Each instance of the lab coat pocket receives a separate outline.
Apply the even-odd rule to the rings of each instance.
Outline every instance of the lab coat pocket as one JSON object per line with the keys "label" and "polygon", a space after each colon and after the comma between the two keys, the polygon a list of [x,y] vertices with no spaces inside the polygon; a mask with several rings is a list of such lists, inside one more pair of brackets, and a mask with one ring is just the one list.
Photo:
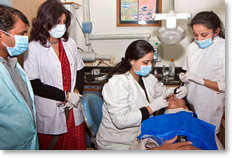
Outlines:
{"label": "lab coat pocket", "polygon": [[56,102],[56,101],[50,99],[39,97],[40,96],[35,96],[35,102],[37,114],[43,117],[50,116],[54,116],[56,112],[57,107]]}

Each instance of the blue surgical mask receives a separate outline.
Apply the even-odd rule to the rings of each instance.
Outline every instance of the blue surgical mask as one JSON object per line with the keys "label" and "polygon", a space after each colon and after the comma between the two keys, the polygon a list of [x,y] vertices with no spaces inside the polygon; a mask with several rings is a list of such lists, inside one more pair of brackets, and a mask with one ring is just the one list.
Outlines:
{"label": "blue surgical mask", "polygon": [[9,47],[4,43],[1,41],[1,43],[7,47],[7,50],[10,56],[17,56],[23,53],[27,50],[28,46],[28,42],[29,42],[28,36],[16,35],[14,35],[14,36],[2,30],[0,30],[1,31],[15,38],[15,46],[13,47]]}
{"label": "blue surgical mask", "polygon": [[[140,76],[146,76],[150,73],[152,69],[152,65],[146,65],[144,66],[143,64],[141,67],[140,65],[140,69],[141,70],[137,71],[134,69],[135,73]],[[132,67],[134,68],[134,66]]]}
{"label": "blue surgical mask", "polygon": [[58,24],[54,26],[51,30],[52,31],[49,31],[50,36],[56,39],[59,38],[60,38],[65,34],[66,30],[66,25],[64,24]]}
{"label": "blue surgical mask", "polygon": [[200,48],[205,49],[203,48],[208,48],[209,46],[213,44],[212,37],[210,38],[205,40],[197,41],[195,38],[195,41]]}

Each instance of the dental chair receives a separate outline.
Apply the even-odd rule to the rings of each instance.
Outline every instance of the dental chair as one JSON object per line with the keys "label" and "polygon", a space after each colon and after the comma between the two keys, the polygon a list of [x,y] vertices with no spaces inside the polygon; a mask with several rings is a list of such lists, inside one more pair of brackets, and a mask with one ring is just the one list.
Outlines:
{"label": "dental chair", "polygon": [[101,97],[95,94],[89,93],[87,93],[83,95],[82,102],[82,111],[84,118],[85,122],[87,126],[90,131],[91,135],[91,141],[94,145],[96,149],[96,140],[95,138],[100,124],[102,119],[102,107],[103,101]]}

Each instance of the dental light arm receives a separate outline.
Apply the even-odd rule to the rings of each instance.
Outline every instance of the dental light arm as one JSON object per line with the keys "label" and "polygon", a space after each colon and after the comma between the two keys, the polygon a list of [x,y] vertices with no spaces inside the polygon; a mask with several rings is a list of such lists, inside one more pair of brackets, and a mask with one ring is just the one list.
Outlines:
{"label": "dental light arm", "polygon": [[88,48],[88,51],[85,51],[80,53],[83,60],[83,61],[88,62],[93,62],[97,60],[98,59],[107,60],[111,60],[111,55],[98,54],[92,51],[92,46],[90,41],[93,40],[109,40],[128,39],[139,39],[148,40],[151,38],[151,34],[147,33],[127,34],[103,34],[95,35],[91,34],[93,26],[92,27],[92,23],[90,19],[90,13],[89,0],[83,0],[83,5],[84,21],[82,24],[83,31],[85,39],[85,44]]}
{"label": "dental light arm", "polygon": [[165,14],[153,14],[153,20],[155,21],[166,20],[166,26],[161,28],[158,33],[157,36],[158,38],[162,43],[170,45],[171,44],[175,44],[179,42],[184,39],[185,35],[185,33],[183,29],[178,26],[177,28],[177,19],[189,19],[192,17],[191,13],[175,13],[174,10],[174,0],[170,0],[169,2],[170,9],[169,13]]}

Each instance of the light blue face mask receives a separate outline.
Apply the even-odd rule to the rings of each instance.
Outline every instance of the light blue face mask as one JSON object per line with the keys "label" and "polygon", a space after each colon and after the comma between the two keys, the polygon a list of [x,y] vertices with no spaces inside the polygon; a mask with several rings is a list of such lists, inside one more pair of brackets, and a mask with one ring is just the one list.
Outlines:
{"label": "light blue face mask", "polygon": [[15,38],[15,46],[13,47],[9,47],[4,43],[1,41],[1,43],[7,47],[7,50],[10,56],[17,56],[23,53],[27,50],[28,46],[28,42],[29,42],[28,36],[16,35],[14,36],[2,30],[0,30],[1,31]]}
{"label": "light blue face mask", "polygon": [[146,76],[150,73],[152,69],[152,65],[146,65],[144,66],[140,66],[140,70],[138,71],[135,70],[134,65],[133,67],[136,74],[140,76]]}
{"label": "light blue face mask", "polygon": [[212,37],[210,38],[205,40],[197,41],[195,38],[195,41],[200,48],[205,49],[203,48],[208,48],[209,46],[213,44]]}

